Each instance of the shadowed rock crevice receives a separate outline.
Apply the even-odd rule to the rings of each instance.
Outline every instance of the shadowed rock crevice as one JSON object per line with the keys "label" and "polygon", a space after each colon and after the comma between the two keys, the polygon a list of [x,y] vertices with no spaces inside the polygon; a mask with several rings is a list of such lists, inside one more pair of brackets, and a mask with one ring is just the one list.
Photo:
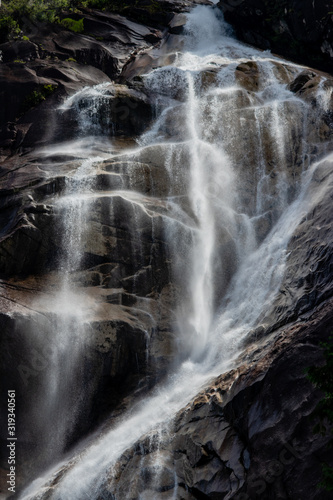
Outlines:
{"label": "shadowed rock crevice", "polygon": [[333,68],[332,23],[332,7],[330,1],[313,2],[309,0],[277,0],[273,2],[266,0],[221,0],[218,5],[223,11],[226,21],[231,23],[234,27],[238,37],[248,43],[263,49],[269,49],[281,55],[307,65],[331,72]]}

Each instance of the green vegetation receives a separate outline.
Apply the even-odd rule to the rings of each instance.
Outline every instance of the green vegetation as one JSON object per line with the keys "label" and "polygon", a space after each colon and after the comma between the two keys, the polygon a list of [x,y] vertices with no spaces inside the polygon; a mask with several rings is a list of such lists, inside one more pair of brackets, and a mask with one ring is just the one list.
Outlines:
{"label": "green vegetation", "polygon": [[43,101],[56,90],[57,87],[50,84],[48,85],[41,86],[36,90],[32,91],[25,99],[22,105],[21,111],[24,113],[35,107]]}
{"label": "green vegetation", "polygon": [[21,32],[20,27],[17,21],[10,16],[8,15],[1,15],[0,13],[0,42],[5,41],[10,38],[15,38],[19,36]]}
{"label": "green vegetation", "polygon": [[[323,435],[328,433],[333,434],[333,336],[331,336],[328,342],[321,345],[324,349],[325,365],[312,367],[308,371],[308,377],[315,386],[323,392],[324,396],[322,400],[318,403],[313,416],[318,419],[318,424],[315,426],[314,431]],[[322,480],[320,484],[326,491],[333,491],[333,467],[325,463],[322,467]],[[331,447],[333,443],[333,438],[330,442]]]}
{"label": "green vegetation", "polygon": [[68,15],[73,13],[75,18],[79,17],[80,9],[88,7],[126,14],[131,8],[139,7],[141,12],[142,19],[137,19],[145,22],[149,17],[149,15],[163,11],[160,3],[156,0],[149,0],[145,2],[138,0],[3,0],[0,9],[0,43],[4,42],[8,40],[22,39],[24,28],[25,20],[54,23],[60,23],[67,28],[77,33],[84,32],[83,19],[74,19]]}
{"label": "green vegetation", "polygon": [[24,19],[28,18],[33,21],[49,22],[52,23],[60,22],[61,16],[63,12],[75,12],[78,7],[83,7],[87,5],[89,1],[71,0],[3,0],[0,9],[0,43],[8,40],[21,38],[22,34],[21,28],[24,26]]}
{"label": "green vegetation", "polygon": [[84,22],[83,18],[77,21],[73,19],[69,18],[64,18],[61,22],[62,25],[68,29],[74,32],[78,33],[82,33],[84,30],[83,22]]}
{"label": "green vegetation", "polygon": [[71,1],[67,0],[3,0],[0,12],[0,17],[9,16],[17,22],[22,22],[23,18],[27,17],[32,20],[47,21],[54,22],[61,11],[70,7]]}
{"label": "green vegetation", "polygon": [[78,13],[80,8],[86,7],[107,8],[111,10],[119,9],[124,6],[123,0],[23,0],[3,0],[0,7],[0,43],[10,40],[22,38],[23,33],[24,21],[27,18],[33,21],[56,23],[61,23],[69,29],[76,32],[83,32],[83,20],[77,21],[68,17],[60,21],[63,15],[70,12],[74,13]]}

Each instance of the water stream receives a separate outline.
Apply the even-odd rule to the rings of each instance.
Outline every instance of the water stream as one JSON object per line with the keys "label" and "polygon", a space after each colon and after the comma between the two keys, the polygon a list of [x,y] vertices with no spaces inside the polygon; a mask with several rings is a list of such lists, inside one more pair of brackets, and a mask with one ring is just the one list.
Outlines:
{"label": "water stream", "polygon": [[[179,337],[177,346],[182,352],[177,356],[173,373],[145,399],[127,412],[115,428],[98,437],[73,457],[72,462],[48,497],[57,500],[97,500],[103,485],[112,480],[112,468],[123,452],[153,428],[167,429],[175,414],[183,407],[214,377],[235,366],[241,343],[250,330],[262,323],[279,289],[285,270],[289,240],[318,195],[312,184],[312,176],[318,165],[312,158],[310,148],[306,141],[306,124],[308,105],[289,90],[287,84],[303,69],[296,65],[279,61],[269,53],[258,51],[240,43],[230,35],[230,29],[213,8],[198,6],[189,15],[182,49],[175,53],[174,63],[157,69],[144,77],[145,87],[155,94],[159,114],[152,128],[140,138],[138,148],[121,154],[142,158],[151,151],[160,151],[170,185],[163,199],[164,212],[160,211],[165,237],[170,243],[174,278],[183,291],[183,300],[176,311]],[[58,299],[59,303],[70,300],[71,289],[70,274],[78,268],[86,240],[86,219],[96,192],[92,182],[94,166],[99,160],[94,152],[82,163],[59,205],[65,207],[63,218],[64,246],[68,249],[63,261],[64,280]],[[104,196],[110,200],[110,213],[112,218],[113,199],[117,197],[130,202],[136,215],[132,221],[134,233],[142,212],[154,219],[150,203],[157,203],[154,197],[126,188],[98,193],[98,197]],[[40,498],[57,471],[67,463],[66,459],[28,486],[19,498],[26,499]],[[244,89],[235,77],[235,68],[250,61],[258,67],[255,93]],[[81,304],[75,316],[80,329],[80,348],[71,349],[70,363],[75,377],[87,342],[84,332],[84,308]],[[64,325],[57,328],[70,344],[62,346],[67,351],[72,344],[76,329],[65,314]],[[64,390],[55,373],[51,373],[49,396],[58,391],[55,400],[64,401],[59,392]],[[103,87],[81,93],[84,99],[107,99]],[[77,106],[77,95],[63,106]],[[318,91],[323,102],[328,98],[321,86]],[[70,424],[64,419],[64,427],[59,427],[57,436]],[[89,132],[97,133],[95,118]],[[169,499],[178,498],[175,489]],[[91,115],[85,110],[84,120]],[[75,411],[81,411],[79,401]],[[168,132],[172,127],[175,137]]]}

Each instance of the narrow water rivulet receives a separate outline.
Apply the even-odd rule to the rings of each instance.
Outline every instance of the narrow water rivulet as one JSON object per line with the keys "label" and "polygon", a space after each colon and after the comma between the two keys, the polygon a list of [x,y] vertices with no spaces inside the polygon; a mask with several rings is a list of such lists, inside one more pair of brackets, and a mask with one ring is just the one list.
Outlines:
{"label": "narrow water rivulet", "polygon": [[[179,411],[215,377],[237,366],[248,334],[259,327],[267,328],[272,319],[273,306],[285,274],[290,239],[327,188],[313,179],[329,152],[329,145],[316,136],[309,124],[320,121],[331,92],[324,87],[324,77],[317,90],[318,108],[296,95],[288,86],[304,68],[239,43],[213,7],[198,6],[189,13],[180,48],[165,44],[164,52],[172,51],[172,63],[157,68],[142,77],[142,86],[154,96],[156,118],[152,126],[130,147],[118,150],[106,138],[106,129],[112,132],[112,123],[98,118],[108,106],[107,84],[83,90],[63,104],[58,113],[71,110],[81,117],[75,161],[63,192],[55,202],[63,244],[60,254],[58,289],[54,294],[52,330],[57,337],[52,344],[53,360],[37,399],[44,418],[53,424],[43,429],[50,441],[40,445],[56,464],[29,485],[21,494],[21,499],[94,500],[105,498],[124,500],[118,484],[120,457],[148,433],[157,433],[161,442],[172,430],[172,423]],[[103,308],[90,283],[84,291],[80,288],[82,261],[100,255],[90,278],[98,281],[98,266],[106,266],[102,252],[108,252],[118,267],[124,253],[133,268],[127,281],[132,291],[139,299],[128,315],[141,323],[145,346],[144,359],[130,358],[148,372],[152,354],[151,347],[157,320],[151,294],[143,292],[155,266],[162,275],[164,265],[175,288],[176,300],[170,303],[169,315],[173,330],[168,345],[168,359],[165,378],[143,398],[128,408],[114,426],[110,424],[69,459],[62,459],[82,413],[89,412],[96,382],[85,373],[85,363],[98,315],[106,322],[112,320],[113,309]],[[179,499],[176,482],[169,494],[159,488],[163,468],[156,459],[149,493],[136,493],[139,499],[158,498]],[[117,248],[115,228],[122,217],[121,231],[131,233],[132,245]],[[53,145],[44,153],[50,156],[66,151],[61,145]],[[161,243],[166,247],[163,264],[157,256]],[[108,306],[121,286],[112,285]],[[116,283],[116,265],[109,275],[110,283]],[[101,236],[107,231],[112,242],[107,246]],[[96,172],[104,174],[108,181],[99,183]]]}

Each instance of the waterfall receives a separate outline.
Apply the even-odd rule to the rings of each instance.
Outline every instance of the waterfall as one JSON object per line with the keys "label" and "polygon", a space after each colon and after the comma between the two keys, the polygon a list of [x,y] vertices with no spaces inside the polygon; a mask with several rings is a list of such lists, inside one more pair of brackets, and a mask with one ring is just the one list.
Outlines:
{"label": "waterfall", "polygon": [[[93,388],[87,383],[84,394],[77,391],[78,385],[86,378],[84,366],[86,358],[86,349],[89,343],[89,329],[87,323],[87,313],[91,307],[91,301],[75,285],[74,275],[79,269],[89,240],[88,217],[90,206],[89,200],[79,195],[83,192],[88,194],[94,186],[94,163],[98,158],[88,158],[81,161],[75,173],[67,178],[63,197],[57,200],[55,207],[59,215],[59,225],[58,230],[62,235],[62,253],[59,264],[59,270],[56,277],[57,289],[50,297],[49,293],[35,299],[34,303],[36,307],[47,310],[46,316],[48,320],[46,328],[48,332],[47,341],[45,337],[45,324],[41,324],[32,335],[35,349],[39,352],[46,352],[47,366],[37,395],[38,399],[33,411],[34,429],[39,450],[39,456],[36,461],[41,460],[44,465],[61,456],[72,441],[78,422],[79,414],[89,413],[90,404],[89,397]],[[55,150],[49,147],[48,154],[54,154]]]}
{"label": "waterfall", "polygon": [[[152,226],[153,238],[164,238],[168,245],[172,266],[171,273],[180,293],[181,302],[176,311],[173,372],[145,398],[128,409],[115,426],[103,431],[26,488],[19,498],[26,499],[49,498],[56,500],[99,500],[104,489],[117,500],[116,465],[122,454],[150,431],[158,429],[160,434],[167,433],[174,416],[214,377],[235,366],[245,338],[252,329],[265,324],[285,273],[289,241],[300,222],[312,208],[319,194],[313,176],[320,162],[312,161],[306,126],[310,106],[288,89],[288,83],[303,70],[298,66],[239,43],[214,8],[199,5],[188,15],[183,48],[176,53],[172,65],[159,67],[143,77],[145,88],[155,95],[158,117],[150,129],[139,138],[137,148],[110,155],[106,147],[99,157],[80,148],[80,154],[86,157],[69,181],[70,185],[58,202],[64,237],[64,254],[61,262],[63,282],[55,304],[64,311],[63,323],[57,325],[61,350],[70,352],[71,368],[65,368],[66,379],[76,379],[84,361],[84,351],[88,342],[86,314],[91,304],[88,297],[73,290],[71,276],[78,270],[85,251],[89,252],[89,214],[97,196],[107,200],[110,220],[115,220],[118,208],[125,200],[131,207],[128,224],[134,239],[140,227]],[[94,170],[103,160],[113,157],[122,165],[131,160],[134,164],[130,179],[125,179],[120,167],[121,186],[97,193],[94,183]],[[146,157],[153,163],[155,157],[161,158],[159,166],[169,183],[158,201],[158,188],[147,194],[134,187]],[[88,95],[98,109],[95,98],[105,104],[105,87],[99,86],[89,93],[86,89],[68,100],[62,107],[69,110]],[[57,362],[46,386],[50,399],[64,401],[62,384],[57,382]],[[96,134],[99,121],[89,106],[85,106],[83,120],[91,120],[92,126],[81,126],[81,130]],[[242,65],[253,68],[251,79],[242,86],[235,76],[235,70]],[[71,416],[74,423],[85,396],[77,395],[76,409]],[[70,427],[69,421],[64,419],[55,440]],[[322,85],[317,92],[324,104],[328,98]],[[145,259],[142,245],[136,258]],[[165,499],[178,498],[176,489]],[[158,220],[162,220],[162,232],[157,227]],[[147,327],[147,364],[149,335]],[[157,462],[155,481],[159,478]],[[138,286],[136,273],[133,287]],[[241,67],[238,77],[244,78]],[[147,304],[146,314],[152,314]],[[66,303],[71,306],[67,315]],[[255,92],[248,90],[253,84]]]}

